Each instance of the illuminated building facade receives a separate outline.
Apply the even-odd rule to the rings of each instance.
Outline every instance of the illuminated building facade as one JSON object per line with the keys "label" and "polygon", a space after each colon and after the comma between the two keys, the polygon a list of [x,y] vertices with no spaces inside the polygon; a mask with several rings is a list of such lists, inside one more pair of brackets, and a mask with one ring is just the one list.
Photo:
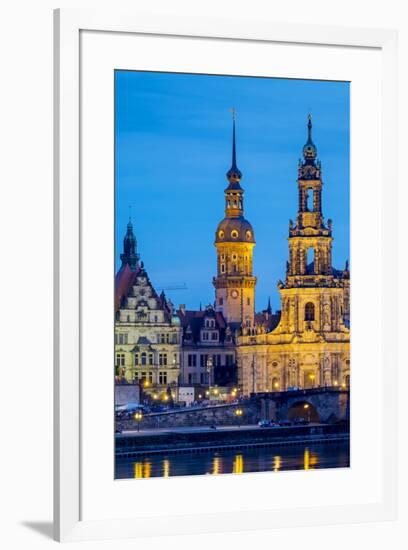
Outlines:
{"label": "illuminated building facade", "polygon": [[208,386],[225,386],[236,382],[236,336],[226,322],[221,312],[217,312],[211,304],[202,310],[196,311],[186,310],[184,306],[180,306],[179,313],[183,330],[183,340],[181,366],[181,384],[204,387],[203,396]]}
{"label": "illuminated building facade", "polygon": [[213,280],[215,291],[215,310],[222,313],[227,323],[239,327],[250,327],[254,324],[255,304],[255,292],[256,278],[252,273],[252,257],[255,244],[255,238],[252,226],[244,217],[244,191],[240,184],[242,175],[237,166],[236,157],[235,122],[234,116],[233,128],[232,165],[227,174],[228,185],[225,191],[225,217],[218,225],[215,236],[215,245],[217,253],[217,275]]}
{"label": "illuminated building facade", "polygon": [[326,225],[322,211],[322,188],[321,165],[317,158],[317,149],[312,140],[312,121],[309,115],[308,126],[308,138],[303,150],[303,159],[299,161],[297,182],[299,199],[296,223],[289,222],[289,260],[287,264],[285,281],[278,284],[282,304],[280,320],[276,327],[269,331],[262,320],[249,328],[244,328],[237,347],[239,380],[244,394],[268,391],[281,391],[290,388],[307,388],[319,386],[349,386],[350,376],[350,351],[349,304],[350,276],[347,262],[344,270],[340,271],[332,267],[332,223],[329,219]]}
{"label": "illuminated building facade", "polygon": [[121,255],[122,265],[116,276],[115,285],[115,362],[116,378],[117,382],[138,383],[145,393],[164,398],[177,386],[180,370],[181,330],[180,319],[175,313],[171,302],[167,300],[163,291],[159,296],[154,288],[144,267],[136,251],[136,241],[131,222],[129,221]]}
{"label": "illuminated building facade", "polygon": [[336,270],[332,264],[332,222],[324,219],[322,207],[323,180],[316,147],[312,139],[312,121],[309,115],[308,136],[298,168],[298,210],[295,222],[289,221],[289,251],[285,281],[278,284],[282,311],[273,313],[269,304],[264,311],[255,314],[255,298],[256,278],[253,274],[254,229],[244,216],[244,191],[241,185],[242,175],[237,165],[236,152],[235,117],[233,121],[232,164],[227,174],[228,185],[225,191],[225,217],[218,225],[215,236],[217,266],[213,284],[215,288],[215,303],[202,310],[188,310],[182,305],[177,312],[163,294],[157,294],[137,253],[133,225],[129,222],[123,245],[122,265],[116,276],[116,291],[115,356],[117,377],[128,382],[138,381],[150,393],[168,391],[177,386],[239,386],[243,394],[325,386],[350,386],[350,275],[347,261],[344,270]]}

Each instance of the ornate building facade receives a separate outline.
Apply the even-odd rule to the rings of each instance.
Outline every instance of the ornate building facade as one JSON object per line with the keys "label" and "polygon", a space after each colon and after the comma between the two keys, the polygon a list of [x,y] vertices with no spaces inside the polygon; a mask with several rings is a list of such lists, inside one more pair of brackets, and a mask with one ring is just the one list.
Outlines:
{"label": "ornate building facade", "polygon": [[312,139],[312,121],[309,115],[307,141],[303,149],[303,157],[298,166],[298,209],[295,223],[290,220],[288,241],[289,249],[285,280],[278,283],[282,310],[273,313],[269,304],[263,312],[255,313],[255,292],[257,280],[253,273],[254,229],[244,216],[244,190],[241,186],[242,173],[237,166],[236,151],[235,117],[233,121],[232,146],[232,165],[227,174],[228,185],[225,191],[225,216],[218,225],[215,236],[217,268],[213,283],[215,290],[215,303],[202,310],[188,310],[182,305],[177,312],[163,293],[158,296],[139,257],[132,225],[129,221],[123,244],[122,263],[115,280],[115,356],[117,380],[138,384],[148,393],[159,396],[166,392],[177,395],[176,386],[195,386],[200,394],[204,386],[239,386],[242,394],[324,386],[348,386],[350,379],[350,275],[347,262],[344,270],[336,270],[332,264],[332,222],[324,219],[322,207],[323,180],[316,147]]}
{"label": "ornate building facade", "polygon": [[303,150],[303,159],[299,161],[297,182],[299,199],[296,223],[289,221],[289,260],[287,264],[285,281],[278,284],[282,307],[279,323],[270,332],[261,319],[253,327],[244,329],[237,348],[239,381],[244,394],[268,391],[281,391],[290,388],[307,388],[317,386],[349,385],[350,373],[349,286],[350,279],[348,265],[341,272],[332,267],[332,223],[329,219],[326,225],[322,211],[322,188],[321,165],[317,158],[317,149],[312,140],[312,121],[309,115],[308,126],[308,138]]}
{"label": "ornate building facade", "polygon": [[180,319],[173,311],[173,306],[166,298],[163,292],[158,295],[151,282],[142,262],[139,262],[139,257],[136,251],[136,241],[131,222],[129,221],[121,255],[122,265],[116,276],[115,287],[115,308],[116,312],[115,327],[115,354],[116,380],[130,383],[139,383],[145,392],[154,395],[167,394],[178,385],[180,366],[181,342],[181,328]]}
{"label": "ornate building facade", "polygon": [[[236,339],[235,335],[226,322],[221,312],[216,312],[211,304],[203,310],[196,311],[186,310],[182,305],[179,312],[183,329],[183,339],[181,367],[181,375],[180,379],[183,384],[196,386],[202,389],[211,386],[225,386],[236,382],[236,359],[235,355]],[[205,396],[205,389],[200,393]]]}

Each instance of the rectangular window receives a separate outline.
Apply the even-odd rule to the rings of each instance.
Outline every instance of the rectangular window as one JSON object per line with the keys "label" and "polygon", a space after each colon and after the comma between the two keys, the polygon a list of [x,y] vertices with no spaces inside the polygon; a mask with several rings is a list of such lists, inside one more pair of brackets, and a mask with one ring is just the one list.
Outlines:
{"label": "rectangular window", "polygon": [[196,355],[194,354],[188,354],[188,366],[191,367],[195,367],[197,363],[196,359]]}
{"label": "rectangular window", "polygon": [[153,361],[154,357],[152,353],[150,353],[149,356],[149,365],[153,365]]}
{"label": "rectangular window", "polygon": [[166,366],[167,364],[167,354],[163,353],[160,353],[159,356],[159,365],[162,366]]}
{"label": "rectangular window", "polygon": [[188,383],[191,384],[193,380],[192,375],[190,372],[188,375]]}
{"label": "rectangular window", "polygon": [[221,355],[219,354],[213,356],[214,362],[214,366],[221,366]]}
{"label": "rectangular window", "polygon": [[203,332],[202,335],[202,340],[204,341],[208,341],[209,337],[209,333],[207,332]]}
{"label": "rectangular window", "polygon": [[143,383],[146,381],[146,374],[147,374],[146,372],[142,372],[141,375],[141,379]]}
{"label": "rectangular window", "polygon": [[226,366],[232,366],[234,362],[234,355],[229,354],[227,355],[226,356]]}
{"label": "rectangular window", "polygon": [[200,373],[200,383],[202,384],[206,383],[206,374],[204,373]]}
{"label": "rectangular window", "polygon": [[129,335],[120,333],[118,336],[119,345],[120,344],[127,344],[128,342],[128,336]]}
{"label": "rectangular window", "polygon": [[153,374],[154,373],[150,372],[148,374],[148,379],[150,384],[154,383],[153,382]]}
{"label": "rectangular window", "polygon": [[250,299],[248,296],[247,300],[247,304],[249,307],[250,303]]}
{"label": "rectangular window", "polygon": [[137,354],[135,354],[134,359],[134,364],[136,367],[139,363],[139,355]]}
{"label": "rectangular window", "polygon": [[223,298],[221,298],[223,297],[219,298],[219,305],[223,305]]}
{"label": "rectangular window", "polygon": [[164,385],[167,384],[167,372],[163,372],[159,371],[159,383],[160,385]]}
{"label": "rectangular window", "polygon": [[214,341],[218,341],[218,332],[215,332],[215,331],[211,333],[211,340]]}
{"label": "rectangular window", "polygon": [[208,355],[206,354],[201,354],[200,357],[200,366],[202,367],[206,367],[207,365]]}
{"label": "rectangular window", "polygon": [[172,336],[172,342],[173,344],[177,344],[178,342],[177,333],[173,333]]}
{"label": "rectangular window", "polygon": [[116,357],[116,365],[119,366],[124,366],[125,364],[125,354],[117,354]]}

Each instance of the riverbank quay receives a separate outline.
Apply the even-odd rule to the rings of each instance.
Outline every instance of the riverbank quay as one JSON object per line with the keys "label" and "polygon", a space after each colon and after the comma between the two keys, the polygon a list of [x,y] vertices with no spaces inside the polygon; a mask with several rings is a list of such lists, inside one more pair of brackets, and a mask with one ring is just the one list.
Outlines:
{"label": "riverbank quay", "polygon": [[332,443],[349,440],[349,423],[344,423],[301,426],[263,428],[256,426],[246,426],[239,429],[233,427],[220,430],[196,430],[172,431],[156,433],[122,434],[115,435],[115,458],[129,458],[147,454],[196,453],[228,449],[245,449],[259,447],[289,445],[295,445],[303,443]]}

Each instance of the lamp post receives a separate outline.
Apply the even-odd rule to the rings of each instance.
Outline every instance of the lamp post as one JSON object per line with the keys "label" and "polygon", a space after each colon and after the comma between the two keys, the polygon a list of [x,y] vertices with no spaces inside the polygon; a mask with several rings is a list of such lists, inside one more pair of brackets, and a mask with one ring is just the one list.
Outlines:
{"label": "lamp post", "polygon": [[308,416],[308,422],[310,423],[311,416],[310,413],[310,407],[308,403],[305,403],[303,408],[306,410],[307,410]]}
{"label": "lamp post", "polygon": [[143,417],[143,416],[141,411],[137,411],[134,416],[135,419],[137,423],[137,430],[139,433],[140,429],[140,423]]}
{"label": "lamp post", "polygon": [[213,363],[213,359],[211,355],[209,355],[207,359],[206,365],[206,369],[208,373],[208,388],[209,400],[211,400],[211,391],[212,375]]}
{"label": "lamp post", "polygon": [[237,408],[235,411],[235,414],[238,420],[238,426],[240,429],[241,423],[241,419],[243,414],[243,410],[241,408]]}

